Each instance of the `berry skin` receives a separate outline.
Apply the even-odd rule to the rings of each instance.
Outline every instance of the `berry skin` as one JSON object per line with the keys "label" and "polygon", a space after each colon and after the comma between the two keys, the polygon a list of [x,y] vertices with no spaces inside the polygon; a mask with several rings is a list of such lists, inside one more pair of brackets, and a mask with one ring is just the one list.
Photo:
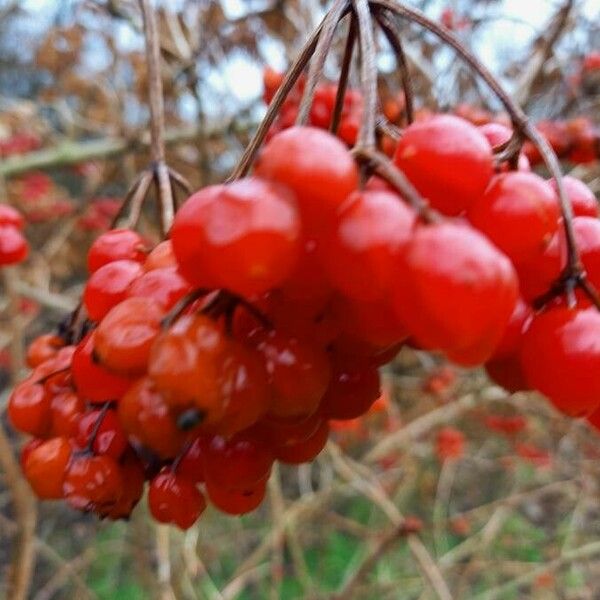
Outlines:
{"label": "berry skin", "polygon": [[135,297],[151,299],[157,302],[166,312],[170,309],[181,299],[192,290],[187,281],[181,276],[175,267],[167,267],[165,268],[156,268],[146,272],[132,283],[127,292],[128,297]]}
{"label": "berry skin", "polygon": [[148,502],[151,513],[158,522],[177,525],[182,530],[190,528],[198,519],[207,506],[203,495],[192,482],[166,468],[151,481],[148,494]]}
{"label": "berry skin", "polygon": [[150,449],[163,459],[174,458],[181,450],[185,443],[186,437],[185,433],[178,429],[175,416],[170,412],[169,407],[162,396],[158,393],[153,382],[146,376],[134,383],[118,404],[117,410],[120,423],[129,436]]}
{"label": "berry skin", "polygon": [[103,415],[101,410],[94,410],[87,413],[79,420],[75,441],[80,448],[85,449],[90,444],[95,431],[95,436],[90,449],[97,455],[107,455],[118,461],[127,448],[128,444],[127,438],[123,429],[117,417],[116,411],[109,409]]}
{"label": "berry skin", "polygon": [[254,177],[237,181],[229,184],[205,188],[188,199],[175,218],[171,233],[173,248],[183,274],[193,284],[201,287],[215,283],[220,287],[242,295],[250,296],[263,293],[280,284],[289,277],[300,253],[300,221],[293,195],[288,189],[277,184]]}
{"label": "berry skin", "polygon": [[472,225],[482,232],[503,252],[516,264],[528,262],[547,246],[553,234],[557,231],[560,213],[557,196],[547,182],[533,173],[511,172],[496,176],[483,196],[475,200],[468,211],[468,217]]}
{"label": "berry skin", "polygon": [[491,380],[509,392],[514,393],[521,391],[526,391],[532,389],[525,379],[519,353],[518,353],[501,358],[491,360],[485,364],[486,371]]}
{"label": "berry skin", "polygon": [[147,272],[157,269],[177,267],[177,261],[174,254],[171,240],[165,240],[156,245],[147,256],[143,266],[144,271]]}
{"label": "berry skin", "polygon": [[51,432],[56,436],[74,437],[78,430],[78,423],[85,410],[85,402],[81,399],[71,390],[65,390],[52,397],[50,405]]}
{"label": "berry skin", "polygon": [[401,169],[420,193],[434,208],[447,215],[458,215],[464,211],[483,194],[493,174],[493,157],[491,147],[485,136],[474,126],[462,119],[451,115],[438,115],[424,121],[414,123],[407,127],[398,143],[394,159],[395,164]]}
{"label": "berry skin", "polygon": [[46,361],[55,357],[59,349],[65,346],[64,340],[58,336],[53,334],[44,334],[35,338],[27,348],[26,360],[27,364],[30,368],[34,368]]}
{"label": "berry skin", "polygon": [[29,247],[27,242],[20,231],[14,225],[0,225],[0,267],[10,265],[17,264],[25,260],[29,252]]}
{"label": "berry skin", "polygon": [[521,363],[526,380],[531,386],[547,396],[557,409],[573,417],[584,416],[594,411],[600,404],[600,314],[594,309],[581,310],[557,307],[535,316],[524,336],[521,352]]}
{"label": "berry skin", "polygon": [[28,451],[22,462],[25,476],[37,497],[41,499],[59,499],[63,497],[63,482],[66,470],[71,457],[71,447],[68,440],[63,437],[56,437],[45,441]]}
{"label": "berry skin", "polygon": [[127,296],[128,287],[143,273],[140,263],[129,260],[118,260],[104,265],[91,275],[84,289],[83,300],[89,316],[93,321],[99,321],[115,306],[124,300]]}
{"label": "berry skin", "polygon": [[277,134],[267,143],[259,156],[254,172],[257,176],[277,181],[290,187],[295,193],[307,237],[317,236],[327,228],[335,216],[337,210],[347,197],[351,193],[358,187],[358,171],[354,161],[342,142],[330,133],[317,128],[296,126]]}
{"label": "berry skin", "polygon": [[75,387],[79,396],[84,399],[93,402],[115,401],[122,397],[132,384],[133,380],[113,374],[97,363],[94,357],[95,337],[95,332],[90,332],[79,344],[73,355],[72,364],[72,375]]}
{"label": "berry skin", "polygon": [[177,465],[176,470],[177,474],[191,482],[196,484],[203,483],[205,479],[204,474],[204,461],[202,447],[202,438],[195,438],[189,445],[183,453]]}
{"label": "berry skin", "polygon": [[489,357],[500,340],[516,304],[518,293],[517,277],[510,261],[478,232],[462,224],[447,222],[418,228],[400,261],[394,300],[394,305],[399,319],[422,347],[440,349],[452,354],[451,358],[460,364],[471,365],[482,363]]}
{"label": "berry skin", "polygon": [[[492,147],[493,148],[502,145],[509,141],[513,134],[513,130],[506,126],[500,123],[490,122],[479,126],[478,128],[484,135]],[[520,153],[518,160],[517,169],[520,171],[531,171],[531,167],[528,158],[524,153]],[[505,172],[509,170],[509,164],[506,163],[501,164],[499,169],[501,172]]]}
{"label": "berry skin", "polygon": [[298,464],[307,463],[313,461],[326,445],[329,434],[329,424],[324,420],[307,439],[275,447],[275,456],[277,460],[286,464]]}
{"label": "berry skin", "polygon": [[93,273],[106,264],[119,260],[129,260],[141,263],[145,260],[147,254],[146,249],[146,245],[142,237],[135,231],[128,229],[115,229],[106,232],[99,236],[93,243],[88,253],[87,261],[89,273]]}
{"label": "berry skin", "polygon": [[112,509],[118,501],[122,492],[123,484],[122,472],[117,462],[108,455],[94,456],[74,456],[67,469],[63,484],[63,495],[68,504],[77,510],[86,511],[97,511],[103,513]]}
{"label": "berry skin", "polygon": [[274,458],[271,450],[267,444],[251,431],[244,431],[228,439],[221,436],[213,436],[204,440],[202,449],[204,460],[204,472],[206,480],[220,487],[231,489],[244,489],[248,487],[252,487],[268,478]]}
{"label": "berry skin", "polygon": [[143,464],[132,450],[128,451],[120,463],[121,472],[123,485],[119,499],[108,511],[104,512],[100,511],[101,516],[104,516],[112,520],[125,519],[129,517],[133,509],[137,504],[141,498],[144,490],[145,476]]}
{"label": "berry skin", "polygon": [[51,400],[43,385],[38,383],[31,379],[27,379],[17,386],[12,392],[9,398],[7,411],[9,419],[13,427],[23,433],[27,433],[36,437],[46,437],[49,429],[50,408]]}
{"label": "berry skin", "polygon": [[355,300],[366,301],[382,300],[390,291],[395,261],[409,239],[415,224],[416,216],[413,210],[406,206],[398,195],[388,191],[363,191],[353,193],[338,210],[334,230],[326,245],[326,260],[330,279],[338,290]]}
{"label": "berry skin", "polygon": [[275,448],[302,443],[311,437],[323,423],[323,419],[319,413],[306,418],[291,420],[282,420],[270,418],[266,418],[259,423],[256,427],[262,432],[264,432],[264,439]]}
{"label": "berry skin", "polygon": [[228,489],[217,485],[209,480],[206,481],[206,491],[210,502],[220,511],[235,516],[248,513],[259,507],[265,497],[266,491],[266,481],[262,481],[252,487],[242,490],[238,490]]}
{"label": "berry skin", "polygon": [[366,413],[380,395],[380,382],[377,368],[356,360],[338,357],[335,361],[331,382],[321,404],[319,411],[320,415],[326,419],[347,420],[354,419]]}
{"label": "berry skin", "polygon": [[[586,216],[598,218],[599,214],[599,205],[595,195],[589,187],[583,182],[575,177],[567,176],[563,176],[562,180],[565,191],[571,203],[574,216]],[[554,179],[548,181],[558,195],[558,188]]]}
{"label": "berry skin", "polygon": [[264,359],[273,395],[269,412],[270,416],[281,419],[306,417],[314,413],[327,389],[331,376],[331,366],[326,353],[316,344],[290,336],[276,330],[258,331],[253,337],[252,341]]}
{"label": "berry skin", "polygon": [[146,372],[150,353],[154,341],[160,332],[161,320],[164,315],[162,308],[153,298],[134,297],[126,299],[112,308],[101,322],[95,332],[94,349],[94,356],[110,371],[123,376],[130,376],[141,375]]}
{"label": "berry skin", "polygon": [[24,218],[19,211],[10,206],[6,204],[0,204],[0,226],[8,225],[13,227],[19,230],[22,230],[25,224]]}
{"label": "berry skin", "polygon": [[506,327],[502,338],[495,349],[491,360],[495,360],[508,357],[517,354],[520,349],[523,335],[530,323],[533,316],[533,310],[530,305],[525,302],[523,298],[519,297],[512,314]]}
{"label": "berry skin", "polygon": [[221,393],[221,376],[222,361],[228,347],[228,343],[219,325],[204,315],[182,316],[168,331],[160,334],[153,345],[149,362],[148,373],[169,406],[186,409],[193,405],[204,413],[204,424],[216,423],[223,415],[225,407]]}

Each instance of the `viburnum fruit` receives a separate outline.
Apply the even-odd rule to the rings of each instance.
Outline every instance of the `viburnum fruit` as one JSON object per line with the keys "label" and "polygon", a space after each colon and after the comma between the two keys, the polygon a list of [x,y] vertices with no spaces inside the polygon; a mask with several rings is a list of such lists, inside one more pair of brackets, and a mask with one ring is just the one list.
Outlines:
{"label": "viburnum fruit", "polygon": [[[566,193],[571,203],[574,216],[580,216],[599,217],[599,204],[592,190],[582,181],[572,176],[563,176],[562,181]],[[551,179],[549,182],[557,194],[558,188],[555,180]]]}
{"label": "viburnum fruit", "polygon": [[483,193],[488,185],[493,174],[493,156],[491,147],[484,134],[476,127],[463,119],[450,115],[437,115],[421,122],[415,122],[405,129],[398,143],[394,157],[394,161],[420,193],[434,208],[447,215],[459,215],[471,206]]}
{"label": "viburnum fruit", "polygon": [[424,348],[443,350],[457,363],[469,365],[479,364],[489,358],[501,338],[518,298],[518,283],[515,271],[509,259],[499,251],[481,234],[465,225],[446,222],[418,227],[400,261],[396,280],[394,302],[398,317],[417,342]]}
{"label": "viburnum fruit", "polygon": [[71,458],[72,449],[67,438],[61,437],[55,437],[40,443],[35,447],[29,450],[22,460],[24,474],[35,493],[40,499],[58,499],[63,497],[63,482],[68,464]]}
{"label": "viburnum fruit", "polygon": [[290,274],[299,255],[301,227],[294,196],[290,190],[278,184],[258,178],[246,178],[233,183],[205,188],[189,198],[176,215],[171,232],[173,249],[183,275],[193,284],[200,287],[222,287],[239,294],[249,296],[265,292],[283,282]]}
{"label": "viburnum fruit", "polygon": [[114,229],[100,235],[91,246],[87,256],[88,271],[93,273],[106,264],[119,260],[131,260],[140,263],[144,262],[147,252],[147,247],[145,242],[141,236],[136,232],[130,229]]}
{"label": "viburnum fruit", "polygon": [[547,396],[557,409],[573,417],[588,415],[600,406],[600,379],[597,375],[600,368],[600,314],[595,308],[585,309],[573,309],[565,307],[553,307],[535,316],[525,334],[521,351],[521,361],[526,380],[531,386]]}
{"label": "viburnum fruit", "polygon": [[266,490],[266,481],[261,481],[251,487],[244,489],[231,489],[219,486],[207,479],[206,486],[206,491],[210,501],[217,509],[228,514],[235,515],[240,515],[245,514],[254,510],[261,504],[265,496]]}

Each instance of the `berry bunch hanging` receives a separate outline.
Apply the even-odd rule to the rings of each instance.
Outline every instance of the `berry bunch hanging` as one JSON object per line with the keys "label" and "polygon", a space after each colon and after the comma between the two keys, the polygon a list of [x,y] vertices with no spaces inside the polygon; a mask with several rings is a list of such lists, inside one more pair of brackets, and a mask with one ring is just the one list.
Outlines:
{"label": "berry bunch hanging", "polygon": [[[516,133],[485,131],[456,116],[438,115],[409,125],[401,132],[392,161],[376,150],[376,107],[371,14],[395,41],[388,20],[396,14],[413,16],[473,61],[450,35],[411,9],[382,0],[335,3],[309,47],[315,52],[298,111],[299,124],[273,133],[259,153],[260,146],[308,58],[305,51],[278,87],[267,115],[229,182],[204,188],[190,196],[174,217],[167,239],[152,249],[134,229],[115,229],[99,237],[88,252],[89,275],[81,305],[58,335],[40,336],[28,349],[29,377],[15,388],[9,401],[9,416],[15,428],[34,437],[21,453],[24,473],[40,499],[64,498],[72,507],[110,518],[126,518],[141,497],[147,480],[149,508],[156,521],[190,527],[209,504],[230,515],[244,514],[260,506],[273,463],[298,464],[312,461],[326,445],[330,421],[356,419],[367,412],[379,396],[379,367],[392,359],[403,344],[441,354],[463,366],[485,365],[492,377],[509,390],[539,389],[560,410],[571,416],[589,416],[600,406],[600,302],[594,289],[600,285],[600,227],[588,188],[576,180],[562,182],[551,150],[509,99],[497,91],[512,116]],[[332,132],[304,124],[310,113],[317,76],[332,39],[326,33],[342,18],[348,10],[360,33],[363,110],[355,147],[351,150]],[[524,137],[536,143],[556,179],[551,183],[529,171],[519,158]],[[331,119],[339,124],[345,94],[335,91]]]}

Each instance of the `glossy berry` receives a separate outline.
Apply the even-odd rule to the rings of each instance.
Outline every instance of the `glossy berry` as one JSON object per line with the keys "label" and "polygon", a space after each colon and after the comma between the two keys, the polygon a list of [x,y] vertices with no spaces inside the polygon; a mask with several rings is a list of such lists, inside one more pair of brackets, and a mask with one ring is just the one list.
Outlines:
{"label": "glossy berry", "polygon": [[146,371],[152,345],[159,333],[164,312],[160,304],[150,297],[136,297],[125,299],[110,310],[101,322],[95,332],[94,349],[94,355],[99,362],[110,371],[125,376],[143,375]]}
{"label": "glossy berry", "polygon": [[266,443],[250,431],[245,431],[237,434],[229,439],[219,436],[213,436],[205,440],[203,446],[204,468],[205,479],[218,486],[230,489],[243,489],[247,487],[251,487],[268,478],[274,458],[271,450]]}
{"label": "glossy berry", "polygon": [[394,161],[409,179],[424,198],[428,200],[433,207],[447,215],[458,215],[464,211],[483,194],[493,174],[493,157],[491,147],[485,136],[474,126],[462,119],[451,115],[439,115],[423,121],[414,123],[405,129],[396,149]]}
{"label": "glossy berry", "polygon": [[84,289],[83,300],[89,316],[92,320],[99,321],[115,306],[126,298],[128,289],[135,279],[142,274],[142,266],[137,262],[129,260],[117,260],[101,267],[90,276]]}
{"label": "glossy berry", "polygon": [[321,404],[319,412],[325,419],[348,420],[356,418],[366,413],[380,395],[380,382],[377,368],[351,358],[343,357],[336,357],[331,382]]}
{"label": "glossy berry", "polygon": [[558,199],[551,186],[543,179],[533,173],[511,172],[496,176],[483,196],[475,200],[468,211],[468,217],[472,225],[482,232],[503,252],[516,264],[527,262],[543,251],[558,228],[559,212]]}
{"label": "glossy berry", "polygon": [[84,456],[74,456],[67,469],[63,483],[63,495],[68,504],[77,510],[105,512],[111,510],[119,500],[123,485],[123,479],[121,470],[117,462],[108,455],[94,456],[82,455]]}
{"label": "glossy berry", "polygon": [[272,396],[269,414],[277,418],[292,418],[305,417],[314,413],[327,389],[331,376],[331,366],[325,351],[315,344],[286,334],[275,329],[268,332],[257,332],[252,340],[263,357],[272,391]]}
{"label": "glossy berry", "polygon": [[66,345],[64,340],[58,336],[53,334],[44,334],[35,338],[29,345],[27,349],[26,360],[27,364],[30,368],[34,368],[57,355],[59,349]]}
{"label": "glossy berry", "polygon": [[171,240],[165,240],[156,245],[148,254],[143,264],[143,268],[146,272],[158,269],[177,267],[177,261],[174,254]]}
{"label": "glossy berry", "polygon": [[97,402],[116,401],[126,392],[132,383],[132,380],[112,373],[99,364],[94,356],[95,340],[95,332],[90,332],[78,345],[72,359],[72,375],[76,390],[80,397],[91,402]]}
{"label": "glossy berry", "polygon": [[521,362],[520,352],[500,358],[491,360],[485,363],[485,370],[492,381],[511,393],[530,390],[531,387],[525,378]]}
{"label": "glossy berry", "polygon": [[186,434],[177,427],[176,416],[170,410],[164,399],[157,391],[153,383],[149,378],[145,377],[136,382],[121,399],[117,407],[118,417],[121,425],[130,438],[147,447],[163,459],[174,458],[181,450],[185,444]]}
{"label": "glossy berry", "polygon": [[94,241],[88,253],[87,261],[89,273],[93,273],[106,264],[119,260],[130,260],[140,263],[144,262],[147,254],[146,249],[146,245],[142,237],[136,232],[130,229],[113,229],[102,234]]}
{"label": "glossy berry", "polygon": [[144,298],[155,301],[166,311],[170,310],[175,304],[191,291],[189,283],[183,278],[175,267],[167,267],[163,268],[156,268],[146,272],[134,281],[127,291],[128,297],[135,297]]}
{"label": "glossy berry", "polygon": [[206,490],[209,500],[216,508],[222,512],[233,515],[240,515],[248,513],[259,507],[265,497],[266,491],[266,482],[262,481],[252,487],[241,490],[231,489],[219,486],[208,479],[206,485]]}
{"label": "glossy berry", "polygon": [[383,299],[390,291],[396,259],[407,243],[412,233],[416,217],[414,211],[408,207],[398,195],[385,191],[365,191],[353,193],[340,208],[337,214],[334,229],[326,245],[326,259],[329,276],[335,287],[343,293],[352,298],[364,301],[373,301]]}
{"label": "glossy berry", "polygon": [[292,419],[282,419],[266,418],[259,423],[257,427],[263,434],[266,441],[274,448],[290,445],[295,445],[305,441],[312,436],[323,423],[323,417],[319,414],[315,414],[309,417],[291,420]]}
{"label": "glossy berry", "polygon": [[63,482],[65,474],[71,455],[71,447],[67,439],[63,437],[56,437],[45,441],[29,450],[23,461],[23,467],[25,476],[37,497],[41,499],[58,499],[63,497]]}
{"label": "glossy berry", "polygon": [[37,383],[33,380],[27,380],[16,386],[9,397],[7,411],[9,419],[14,428],[22,432],[38,437],[45,437],[49,431],[50,425],[49,421],[51,413],[50,411],[51,399],[42,384]]}
{"label": "glossy berry", "polygon": [[[509,141],[513,134],[513,130],[503,124],[494,122],[490,122],[479,126],[478,128],[484,135],[492,147],[493,148],[503,145]],[[531,167],[527,156],[521,152],[518,159],[517,168],[520,171],[530,171]],[[499,171],[504,172],[509,171],[509,165],[506,163],[500,165]]]}
{"label": "glossy berry", "polygon": [[78,446],[83,449],[88,448],[98,455],[107,455],[118,461],[126,449],[128,444],[126,435],[117,417],[117,412],[113,409],[103,410],[93,410],[83,415],[79,421],[75,440]]}
{"label": "glossy berry", "polygon": [[[598,201],[592,190],[583,182],[575,177],[567,176],[563,176],[562,180],[565,191],[571,203],[574,216],[580,216],[599,217],[599,206]],[[557,195],[558,189],[555,179],[551,179],[549,182]]]}
{"label": "glossy berry", "polygon": [[203,445],[201,438],[195,438],[192,442],[188,444],[177,463],[176,470],[177,474],[182,477],[193,483],[201,483],[205,481],[204,472],[204,460],[202,447]]}
{"label": "glossy berry", "polygon": [[122,478],[122,488],[119,498],[115,504],[105,511],[99,511],[101,515],[113,520],[120,519],[125,519],[129,517],[133,509],[138,503],[142,496],[144,490],[145,476],[143,464],[132,450],[129,450],[121,461],[120,466]]}
{"label": "glossy berry", "polygon": [[313,461],[323,449],[327,442],[329,434],[329,424],[324,420],[308,438],[276,447],[274,449],[275,456],[278,461],[288,464],[300,464]]}
{"label": "glossy berry", "polygon": [[25,222],[23,217],[20,212],[11,206],[4,204],[0,204],[0,226],[4,226],[6,225],[11,226],[19,230],[23,229]]}
{"label": "glossy berry", "polygon": [[50,428],[54,436],[74,437],[78,430],[78,423],[85,410],[85,402],[71,390],[65,390],[58,393],[52,397],[50,405]]}
{"label": "glossy berry", "polygon": [[293,194],[283,186],[257,178],[247,178],[230,184],[209,187],[198,192],[188,199],[175,218],[171,233],[173,248],[182,272],[191,283],[200,287],[209,286],[222,287],[243,295],[260,294],[282,283],[291,273],[300,251],[300,222]]}
{"label": "glossy berry", "polygon": [[516,274],[509,259],[493,247],[482,234],[464,225],[447,222],[418,228],[399,264],[394,301],[398,317],[422,347],[440,349],[450,353],[453,360],[466,365],[479,364],[489,357],[500,340],[517,301],[518,285]]}
{"label": "glossy berry", "polygon": [[266,145],[260,154],[254,171],[256,175],[282,183],[291,188],[296,196],[306,234],[310,237],[321,234],[332,221],[338,208],[358,185],[358,171],[354,161],[342,142],[328,132],[312,127],[295,126],[275,135]]}
{"label": "glossy berry", "polygon": [[549,309],[534,318],[524,337],[521,353],[522,365],[526,380],[531,386],[547,396],[556,408],[571,416],[583,416],[592,412],[600,405],[600,325],[600,314],[594,309],[580,310],[558,307]]}
{"label": "glossy berry", "polygon": [[207,506],[203,495],[193,483],[180,475],[169,470],[165,469],[152,480],[149,487],[148,502],[151,513],[158,522],[173,524],[184,530],[190,528],[198,519]]}
{"label": "glossy berry", "polygon": [[519,297],[505,329],[501,340],[495,348],[491,360],[495,360],[517,354],[520,349],[523,335],[530,323],[534,313],[530,305],[523,300],[523,298]]}
{"label": "glossy berry", "polygon": [[17,264],[25,260],[29,252],[29,247],[27,242],[20,231],[14,225],[0,225],[0,267],[4,266]]}

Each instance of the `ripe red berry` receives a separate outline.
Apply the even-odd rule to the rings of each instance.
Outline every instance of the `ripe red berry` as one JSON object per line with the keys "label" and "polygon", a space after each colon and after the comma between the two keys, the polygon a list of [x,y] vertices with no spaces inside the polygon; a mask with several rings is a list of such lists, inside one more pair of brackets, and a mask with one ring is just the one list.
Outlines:
{"label": "ripe red berry", "polygon": [[52,397],[50,407],[50,428],[54,436],[74,437],[77,433],[79,421],[85,410],[85,402],[80,398],[71,390],[65,390]]}
{"label": "ripe red berry", "polygon": [[164,459],[173,458],[180,452],[186,442],[186,434],[177,427],[176,416],[172,413],[164,399],[157,391],[153,383],[149,378],[145,377],[137,381],[120,400],[117,409],[119,421],[129,436]]}
{"label": "ripe red berry", "polygon": [[265,496],[266,490],[266,481],[261,481],[252,487],[241,490],[233,489],[229,489],[220,486],[207,479],[206,486],[206,492],[211,503],[219,510],[225,513],[233,515],[240,515],[245,514],[254,510],[261,504]]}
{"label": "ripe red berry", "polygon": [[597,342],[600,338],[600,314],[594,309],[581,310],[557,307],[535,316],[524,336],[521,354],[522,367],[527,381],[531,386],[547,396],[556,408],[571,416],[583,416],[592,412],[600,405],[600,346]]}
{"label": "ripe red berry", "polygon": [[130,260],[140,263],[144,262],[147,254],[146,245],[142,237],[136,232],[130,229],[113,229],[102,234],[94,241],[88,253],[87,261],[89,273],[93,273],[106,264],[119,260]]}
{"label": "ripe red berry", "polygon": [[482,232],[516,264],[527,262],[543,251],[558,228],[559,213],[558,198],[548,183],[540,177],[532,173],[510,172],[495,177],[483,196],[473,202],[468,212],[468,217],[472,225]]}
{"label": "ripe red berry", "polygon": [[295,445],[304,442],[314,434],[323,422],[323,417],[319,414],[315,414],[305,418],[291,420],[289,419],[280,419],[266,418],[259,423],[256,427],[262,432],[264,432],[264,439],[274,448],[290,445]]}
{"label": "ripe red berry", "polygon": [[27,242],[20,231],[14,225],[0,225],[0,267],[19,263],[25,260],[29,251],[29,247]]}
{"label": "ripe red berry", "polygon": [[63,495],[68,504],[77,510],[86,511],[97,511],[103,513],[111,510],[117,503],[122,492],[123,482],[122,472],[117,462],[108,455],[92,456],[85,455],[79,456],[75,455],[67,468],[63,483]]}
{"label": "ripe red berry", "polygon": [[305,233],[310,237],[320,234],[331,222],[338,208],[358,185],[358,171],[355,163],[344,144],[334,136],[319,128],[295,126],[277,134],[266,144],[259,157],[254,171],[256,175],[282,183],[290,187],[295,194],[302,218]]}
{"label": "ripe red berry", "polygon": [[0,226],[8,225],[16,228],[20,230],[24,228],[25,221],[21,213],[11,206],[4,204],[0,204]]}
{"label": "ripe red berry", "polygon": [[174,254],[171,240],[165,240],[156,245],[147,256],[143,265],[143,269],[147,272],[157,269],[177,267],[177,261]]}
{"label": "ripe red berry", "polygon": [[204,461],[202,448],[203,444],[203,440],[198,437],[191,442],[183,452],[176,466],[176,471],[178,475],[196,484],[204,482]]}
{"label": "ripe red berry", "polygon": [[116,503],[106,511],[99,511],[101,515],[107,517],[112,520],[128,518],[142,496],[144,488],[145,476],[143,464],[132,450],[129,450],[120,463],[122,479],[122,487],[120,496]]}
{"label": "ripe red berry", "polygon": [[203,495],[193,483],[180,475],[169,470],[165,469],[152,480],[149,487],[148,502],[151,513],[156,520],[162,523],[176,524],[182,530],[190,528],[198,519],[207,506]]}
{"label": "ripe red berry", "polygon": [[27,379],[15,387],[9,398],[7,411],[9,419],[14,428],[24,433],[27,433],[36,437],[46,437],[50,428],[50,409],[51,399],[42,384],[37,383],[33,380]]}
{"label": "ripe red berry", "polygon": [[92,320],[99,321],[115,306],[124,300],[127,296],[127,290],[134,280],[141,275],[142,269],[140,263],[129,260],[118,260],[106,264],[93,273],[88,280],[84,290],[83,300],[89,316]]}
{"label": "ripe red berry", "polygon": [[533,310],[530,305],[525,302],[523,298],[519,297],[506,327],[502,338],[496,347],[492,356],[491,360],[495,360],[519,353],[523,335],[530,323],[533,316]]}
{"label": "ripe red berry", "polygon": [[329,426],[326,421],[322,421],[315,431],[308,437],[309,438],[280,446],[276,446],[274,449],[275,456],[278,461],[288,464],[300,464],[313,461],[323,449],[327,442],[329,434]]}
{"label": "ripe red berry", "polygon": [[94,348],[95,356],[103,366],[115,373],[125,376],[141,375],[146,372],[152,345],[160,331],[161,323],[164,313],[161,305],[152,298],[135,297],[125,299],[110,310],[100,323],[95,332]]}
{"label": "ripe red berry", "polygon": [[26,362],[29,367],[34,368],[57,355],[59,349],[66,345],[65,344],[64,340],[58,336],[53,334],[44,334],[35,338],[29,345],[27,349]]}
{"label": "ripe red berry", "polygon": [[502,336],[518,298],[518,284],[516,274],[509,259],[493,247],[482,234],[464,225],[447,222],[418,228],[399,264],[394,301],[398,317],[422,348],[445,350],[457,362],[468,365],[478,364],[489,358]]}
{"label": "ripe red berry", "polygon": [[122,397],[132,384],[133,380],[114,374],[105,369],[102,365],[98,364],[94,356],[95,338],[95,332],[90,332],[78,345],[72,360],[72,376],[77,393],[81,398],[93,402],[115,401]]}
{"label": "ripe red berry", "polygon": [[55,437],[41,443],[34,448],[30,449],[23,459],[24,474],[36,495],[41,499],[58,499],[63,497],[63,482],[66,470],[71,457],[71,447],[68,440],[63,437]]}
{"label": "ripe red berry", "polygon": [[191,291],[191,287],[187,281],[180,275],[176,267],[159,267],[146,272],[132,283],[127,292],[128,297],[135,297],[151,299],[157,302],[166,312],[170,309],[181,299]]}
{"label": "ripe red berry", "polygon": [[385,191],[365,191],[353,193],[340,208],[336,216],[334,229],[325,246],[326,262],[330,279],[336,288],[351,298],[364,301],[372,301],[384,299],[389,293],[393,276],[395,261],[409,240],[415,224],[416,216],[413,210],[409,208],[397,194]]}
{"label": "ripe red berry", "polygon": [[[510,140],[513,134],[513,130],[503,124],[494,122],[490,122],[479,126],[478,128],[484,135],[492,147],[492,148],[503,145]],[[519,171],[531,171],[531,166],[527,157],[522,151],[519,155],[517,167]],[[501,165],[499,171],[504,172],[509,170],[509,163],[505,163]]]}
{"label": "ripe red berry", "polygon": [[93,410],[83,415],[79,421],[75,441],[80,448],[85,449],[91,444],[91,449],[95,454],[102,455],[108,455],[118,461],[128,446],[128,440],[114,409],[110,409],[105,411],[99,410]]}
{"label": "ripe red berry", "polygon": [[491,380],[509,392],[513,393],[530,390],[531,388],[524,375],[519,352],[497,359],[493,359],[485,363],[485,368],[487,373]]}
{"label": "ripe red berry", "polygon": [[[582,181],[574,177],[568,176],[563,176],[562,180],[566,193],[571,203],[574,216],[580,216],[599,217],[599,206],[598,201],[592,190]],[[558,190],[555,179],[551,179],[549,182],[557,194]]]}
{"label": "ripe red berry", "polygon": [[291,273],[300,251],[300,222],[293,194],[283,186],[257,178],[246,178],[229,184],[205,188],[188,199],[176,216],[171,233],[173,248],[183,274],[191,283],[201,287],[206,286],[222,287],[246,296],[263,293],[283,282]]}
{"label": "ripe red berry", "polygon": [[219,436],[213,436],[206,439],[203,444],[204,472],[206,480],[220,487],[239,490],[251,487],[268,478],[274,458],[271,450],[265,441],[261,440],[257,434],[249,430],[237,434],[229,439]]}
{"label": "ripe red berry", "polygon": [[258,331],[251,340],[263,356],[273,395],[269,411],[270,415],[277,418],[291,418],[306,417],[314,413],[327,389],[331,376],[331,366],[326,353],[317,345],[308,341],[287,335],[280,331]]}
{"label": "ripe red berry", "polygon": [[447,215],[457,215],[469,208],[471,204],[483,194],[493,174],[493,157],[490,145],[485,136],[474,126],[462,119],[451,115],[438,115],[421,122],[416,122],[406,128],[398,143],[394,159],[395,163],[406,175],[425,199],[436,209]]}

